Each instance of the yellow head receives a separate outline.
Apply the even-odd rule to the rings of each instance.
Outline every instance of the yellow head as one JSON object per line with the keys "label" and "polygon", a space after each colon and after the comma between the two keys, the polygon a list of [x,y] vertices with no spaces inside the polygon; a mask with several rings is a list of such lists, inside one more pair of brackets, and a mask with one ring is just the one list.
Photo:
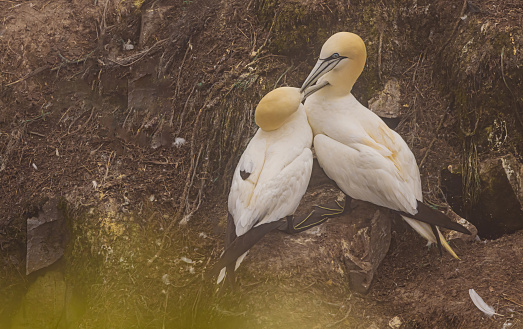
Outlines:
{"label": "yellow head", "polygon": [[325,87],[338,94],[343,94],[350,93],[355,82],[363,70],[366,60],[366,50],[364,42],[358,35],[348,32],[339,32],[330,37],[324,44],[321,50],[319,60],[305,81],[301,89],[303,93],[308,87],[307,96]]}
{"label": "yellow head", "polygon": [[270,92],[263,97],[256,108],[255,115],[255,122],[263,131],[271,131],[280,128],[291,115],[297,111],[301,102],[301,95],[298,88],[288,87],[280,87]]}

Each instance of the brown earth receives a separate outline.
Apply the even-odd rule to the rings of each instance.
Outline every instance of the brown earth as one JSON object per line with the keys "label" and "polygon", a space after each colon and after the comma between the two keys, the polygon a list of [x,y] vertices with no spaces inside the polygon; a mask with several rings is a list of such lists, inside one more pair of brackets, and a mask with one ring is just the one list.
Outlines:
{"label": "brown earth", "polygon": [[[522,95],[516,91],[523,89],[522,50],[523,2],[516,0],[455,3],[450,1],[394,1],[386,4],[363,1],[178,1],[24,1],[0,0],[0,242],[2,271],[0,277],[0,327],[169,328],[255,327],[260,328],[386,328],[396,315],[404,328],[518,328],[523,326],[523,243],[521,231],[492,240],[454,245],[462,260],[458,261],[423,247],[424,242],[400,222],[394,222],[391,246],[366,297],[351,292],[345,277],[326,272],[339,250],[328,250],[334,237],[328,230],[344,224],[339,219],[326,224],[319,235],[289,236],[274,232],[257,245],[238,273],[240,287],[233,293],[217,294],[211,282],[201,283],[200,276],[221,254],[226,211],[226,195],[232,169],[255,128],[253,112],[259,98],[278,85],[299,86],[313,65],[323,41],[337,30],[357,31],[367,43],[369,61],[353,92],[365,106],[389,78],[397,78],[401,87],[402,120],[397,129],[412,148],[421,168],[425,199],[444,209],[447,200],[440,187],[440,171],[450,165],[462,168],[465,204],[474,205],[477,181],[475,174],[480,160],[510,153],[523,163]],[[25,277],[26,222],[50,198],[61,197],[72,237],[61,262]],[[67,291],[72,290],[74,309],[38,322],[19,310],[31,304],[32,294],[46,277],[67,281]],[[264,249],[283,259],[308,236],[318,245],[315,263],[307,263],[307,250],[301,250],[295,263],[303,263],[302,269],[284,261],[275,272],[262,271],[272,263]],[[475,308],[467,294],[472,287],[502,315],[489,319]],[[45,319],[46,308],[59,294],[50,292],[35,303]],[[274,246],[290,246],[285,257]],[[123,50],[129,40],[135,49]],[[182,137],[186,144],[174,144]]]}

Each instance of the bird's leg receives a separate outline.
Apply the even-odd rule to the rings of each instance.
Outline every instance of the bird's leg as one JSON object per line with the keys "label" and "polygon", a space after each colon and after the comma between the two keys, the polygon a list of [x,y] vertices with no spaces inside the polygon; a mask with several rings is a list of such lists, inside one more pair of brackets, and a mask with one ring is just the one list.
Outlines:
{"label": "bird's leg", "polygon": [[344,214],[347,212],[346,207],[347,201],[344,203],[336,200],[324,205],[316,205],[312,211],[308,215],[296,217],[292,216],[287,216],[286,221],[287,225],[279,228],[283,231],[289,234],[293,234],[305,231],[326,221],[327,219],[339,216]]}
{"label": "bird's leg", "polygon": [[430,226],[431,226],[432,231],[436,238],[437,244],[440,254],[441,258],[442,256],[442,246],[438,230],[437,230],[436,226],[431,224]]}
{"label": "bird's leg", "polygon": [[350,214],[351,213],[353,208],[352,207],[352,199],[349,195],[345,194],[345,202],[343,208],[342,215]]}

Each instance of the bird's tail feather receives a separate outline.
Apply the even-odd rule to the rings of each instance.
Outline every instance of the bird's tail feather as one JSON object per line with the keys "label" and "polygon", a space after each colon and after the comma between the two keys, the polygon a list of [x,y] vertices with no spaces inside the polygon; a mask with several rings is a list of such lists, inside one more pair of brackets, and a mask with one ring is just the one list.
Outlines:
{"label": "bird's tail feather", "polygon": [[[437,243],[437,239],[432,231],[431,226],[428,224],[402,215],[402,218],[417,232],[431,243]],[[456,259],[460,259],[447,242],[437,227],[437,231],[439,235],[442,246]]]}
{"label": "bird's tail feather", "polygon": [[[233,267],[231,266],[226,266],[221,269],[217,279],[217,284],[219,284],[226,276],[227,275],[232,275],[233,270],[232,272]],[[238,258],[235,263],[234,270],[235,271],[236,271],[248,253],[248,251],[247,251],[239,257]]]}
{"label": "bird's tail feather", "polygon": [[[232,272],[241,262],[245,256],[247,251],[264,236],[269,232],[287,223],[284,221],[276,221],[256,226],[243,235],[237,237],[225,250],[216,264],[206,273],[206,277],[212,277],[218,274],[218,283],[222,281],[226,274],[226,272]],[[233,264],[235,266],[228,267]]]}

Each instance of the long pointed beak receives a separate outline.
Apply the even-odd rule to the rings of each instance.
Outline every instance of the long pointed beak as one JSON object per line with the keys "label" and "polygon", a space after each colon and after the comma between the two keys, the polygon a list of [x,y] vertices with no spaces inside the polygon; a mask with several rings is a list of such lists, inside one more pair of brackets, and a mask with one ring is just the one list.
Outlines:
{"label": "long pointed beak", "polygon": [[300,90],[302,93],[309,87],[315,84],[318,80],[320,78],[324,75],[332,70],[344,57],[340,57],[333,59],[330,58],[326,59],[319,59],[309,75],[303,84]]}
{"label": "long pointed beak", "polygon": [[303,102],[311,95],[329,84],[327,81],[324,81],[318,84],[315,84],[311,86],[306,88],[302,94],[302,102]]}

